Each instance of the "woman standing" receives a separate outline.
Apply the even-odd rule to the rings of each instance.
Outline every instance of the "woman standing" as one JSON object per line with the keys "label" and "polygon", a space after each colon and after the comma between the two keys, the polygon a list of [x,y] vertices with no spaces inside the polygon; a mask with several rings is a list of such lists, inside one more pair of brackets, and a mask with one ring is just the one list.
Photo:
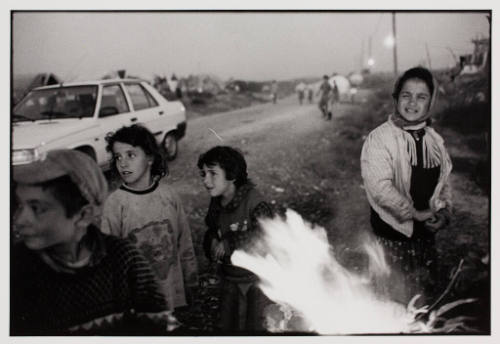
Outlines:
{"label": "woman standing", "polygon": [[361,156],[361,167],[364,184],[371,210],[371,225],[378,241],[383,245],[394,275],[400,277],[400,283],[390,283],[390,293],[398,301],[406,303],[417,294],[430,295],[435,282],[436,262],[435,233],[449,223],[451,204],[451,194],[448,182],[452,164],[442,138],[430,125],[430,111],[435,100],[437,88],[430,70],[418,67],[407,70],[396,82],[393,95],[395,107],[394,113],[389,115],[388,120],[371,132],[364,143]]}

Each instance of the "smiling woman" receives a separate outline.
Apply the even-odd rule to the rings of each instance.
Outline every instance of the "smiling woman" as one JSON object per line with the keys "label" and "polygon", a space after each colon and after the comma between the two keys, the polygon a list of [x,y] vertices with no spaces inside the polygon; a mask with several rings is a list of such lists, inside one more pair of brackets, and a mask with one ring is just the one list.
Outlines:
{"label": "smiling woman", "polygon": [[452,168],[450,159],[442,138],[429,126],[432,103],[435,98],[436,86],[431,73],[426,69],[419,67],[406,71],[396,82],[393,95],[395,106],[395,110],[388,120],[370,133],[363,146],[361,157],[361,170],[367,196],[371,209],[371,216],[370,220],[375,236],[385,249],[391,266],[402,278],[388,287],[389,293],[405,304],[417,293],[423,293],[427,296],[433,295],[436,279],[436,268],[435,233],[446,226],[449,221],[451,202],[450,188],[448,179]]}

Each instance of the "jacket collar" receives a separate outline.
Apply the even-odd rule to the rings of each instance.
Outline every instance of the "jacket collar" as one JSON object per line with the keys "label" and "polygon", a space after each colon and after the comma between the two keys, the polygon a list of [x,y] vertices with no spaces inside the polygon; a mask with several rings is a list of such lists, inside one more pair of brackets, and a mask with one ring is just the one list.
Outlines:
{"label": "jacket collar", "polygon": [[242,185],[236,189],[234,196],[230,202],[225,206],[221,206],[221,198],[220,196],[215,199],[217,203],[223,210],[228,211],[232,211],[237,208],[238,208],[241,203],[243,199],[245,199],[247,195],[254,187],[254,185],[250,182],[247,183]]}

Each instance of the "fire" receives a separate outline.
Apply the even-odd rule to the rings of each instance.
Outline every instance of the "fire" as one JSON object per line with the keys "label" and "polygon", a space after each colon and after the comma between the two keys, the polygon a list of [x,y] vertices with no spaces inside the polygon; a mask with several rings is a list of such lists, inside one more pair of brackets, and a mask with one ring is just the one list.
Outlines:
{"label": "fire", "polygon": [[[275,332],[292,331],[316,332],[320,334],[354,334],[405,333],[423,331],[430,332],[428,325],[415,319],[416,315],[427,310],[412,308],[412,303],[407,307],[399,303],[382,298],[374,292],[370,285],[370,281],[374,276],[382,277],[391,273],[385,261],[382,248],[374,243],[365,244],[364,248],[369,258],[369,274],[352,273],[342,266],[335,258],[324,228],[312,226],[304,222],[300,215],[291,210],[287,210],[286,219],[277,218],[261,221],[263,229],[262,235],[252,247],[246,251],[239,250],[234,252],[231,258],[233,264],[247,269],[259,276],[261,289],[268,297],[279,305],[279,317],[274,314],[268,315],[268,329]],[[298,317],[301,321],[292,324],[292,317]]]}

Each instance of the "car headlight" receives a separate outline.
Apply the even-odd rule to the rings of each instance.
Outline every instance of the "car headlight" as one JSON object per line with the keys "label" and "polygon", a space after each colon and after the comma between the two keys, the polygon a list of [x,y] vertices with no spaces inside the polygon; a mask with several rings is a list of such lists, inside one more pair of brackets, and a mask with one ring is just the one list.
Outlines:
{"label": "car headlight", "polygon": [[35,161],[40,159],[40,155],[39,151],[35,148],[31,149],[17,149],[13,150],[12,157],[12,164],[15,165],[27,164]]}

